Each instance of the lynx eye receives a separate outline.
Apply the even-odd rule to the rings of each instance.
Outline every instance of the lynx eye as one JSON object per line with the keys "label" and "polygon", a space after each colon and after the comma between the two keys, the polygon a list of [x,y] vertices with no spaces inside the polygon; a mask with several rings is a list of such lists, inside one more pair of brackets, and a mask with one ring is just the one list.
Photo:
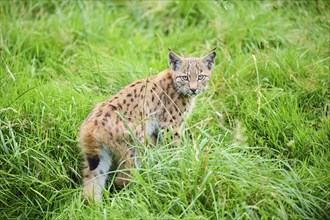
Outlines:
{"label": "lynx eye", "polygon": [[206,76],[204,75],[199,75],[198,78],[198,80],[204,80]]}
{"label": "lynx eye", "polygon": [[188,76],[181,76],[181,79],[184,81],[188,81]]}

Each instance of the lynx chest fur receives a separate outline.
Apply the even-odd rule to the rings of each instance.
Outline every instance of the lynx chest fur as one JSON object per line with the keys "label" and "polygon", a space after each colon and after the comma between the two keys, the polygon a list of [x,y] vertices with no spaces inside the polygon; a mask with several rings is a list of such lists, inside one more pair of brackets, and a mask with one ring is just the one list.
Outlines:
{"label": "lynx chest fur", "polygon": [[116,177],[114,183],[116,187],[122,187],[129,183],[130,177],[130,173],[128,169],[134,167],[134,160],[135,156],[134,141],[137,140],[142,144],[148,144],[156,147],[158,141],[162,139],[162,133],[171,131],[174,142],[179,140],[184,119],[184,115],[192,110],[195,96],[205,89],[210,78],[210,72],[213,66],[216,54],[214,50],[202,58],[183,58],[171,51],[169,53],[169,62],[170,68],[161,72],[156,76],[134,82],[124,88],[117,94],[103,103],[98,103],[80,127],[79,139],[85,161],[85,165],[83,171],[84,196],[96,200],[101,200],[102,189],[105,185],[107,177],[107,173],[110,169],[117,170]]}

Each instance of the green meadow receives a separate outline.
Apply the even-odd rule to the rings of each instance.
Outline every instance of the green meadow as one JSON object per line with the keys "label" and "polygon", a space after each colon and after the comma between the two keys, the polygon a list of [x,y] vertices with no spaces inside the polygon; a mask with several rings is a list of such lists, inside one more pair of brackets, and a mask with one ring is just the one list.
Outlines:
{"label": "green meadow", "polygon": [[[0,219],[221,219],[329,219],[330,207],[330,37],[330,5],[328,1],[151,1],[3,1],[0,6]],[[111,190],[110,184],[103,194],[103,202],[85,205],[81,198],[81,155],[77,140],[78,128],[95,104],[110,97],[132,81],[154,75],[168,67],[167,61],[168,47],[183,56],[202,56],[217,46],[217,58],[208,89],[197,97],[196,104],[190,118],[186,121],[180,146],[170,149],[166,146],[159,146],[155,149],[147,147],[141,159],[141,167],[133,169],[132,183],[121,191]]]}

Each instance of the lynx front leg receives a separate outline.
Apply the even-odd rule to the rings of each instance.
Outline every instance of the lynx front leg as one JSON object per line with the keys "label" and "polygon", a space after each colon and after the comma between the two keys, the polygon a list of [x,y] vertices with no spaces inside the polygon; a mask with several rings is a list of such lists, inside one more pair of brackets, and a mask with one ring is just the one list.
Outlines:
{"label": "lynx front leg", "polygon": [[167,140],[170,144],[170,146],[178,146],[179,144],[180,139],[181,135],[181,128],[177,126],[169,125],[163,125],[162,128],[159,133],[160,137],[162,141],[166,141]]}
{"label": "lynx front leg", "polygon": [[[93,158],[89,158],[87,157],[85,161],[85,166],[83,170],[83,197],[91,199],[95,201],[100,201],[102,197],[102,190],[105,186],[106,180],[108,175],[107,173],[109,170],[112,161],[110,156],[108,152],[102,147],[100,150],[100,155],[98,159]],[[95,163],[95,160],[100,161],[97,163]]]}
{"label": "lynx front leg", "polygon": [[169,132],[171,138],[171,142],[172,141],[170,145],[171,147],[174,146],[174,147],[179,145],[180,144],[181,130],[180,128],[176,127],[174,127],[171,131],[171,129],[166,132]]}

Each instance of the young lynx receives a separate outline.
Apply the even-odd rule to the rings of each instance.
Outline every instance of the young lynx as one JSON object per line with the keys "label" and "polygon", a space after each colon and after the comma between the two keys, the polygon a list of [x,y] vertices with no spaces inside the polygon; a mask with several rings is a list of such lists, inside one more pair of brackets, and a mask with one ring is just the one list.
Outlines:
{"label": "young lynx", "polygon": [[184,117],[184,113],[191,111],[194,101],[195,96],[205,89],[208,83],[216,55],[215,49],[201,58],[183,58],[171,51],[168,54],[170,68],[159,73],[157,76],[134,82],[124,88],[116,95],[104,102],[98,103],[81,126],[79,139],[85,161],[83,169],[83,196],[95,200],[101,200],[102,190],[105,185],[107,177],[107,173],[110,169],[117,170],[117,175],[114,181],[115,186],[121,188],[129,183],[130,175],[128,169],[134,167],[134,158],[136,153],[134,147],[132,132],[142,144],[148,143],[154,146],[156,141],[162,138],[162,132],[171,130],[175,141],[179,140]]}

